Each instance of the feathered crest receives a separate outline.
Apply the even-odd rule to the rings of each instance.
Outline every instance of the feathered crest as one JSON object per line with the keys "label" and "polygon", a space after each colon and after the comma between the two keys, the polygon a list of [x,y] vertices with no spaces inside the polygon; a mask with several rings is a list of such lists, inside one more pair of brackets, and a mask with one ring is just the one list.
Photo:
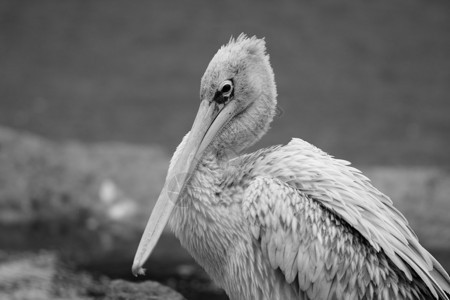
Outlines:
{"label": "feathered crest", "polygon": [[236,39],[231,35],[229,42],[225,45],[221,47],[221,49],[232,48],[237,48],[241,51],[245,49],[247,53],[254,55],[266,55],[266,47],[264,38],[258,38],[255,36],[248,37],[245,33],[241,33]]}

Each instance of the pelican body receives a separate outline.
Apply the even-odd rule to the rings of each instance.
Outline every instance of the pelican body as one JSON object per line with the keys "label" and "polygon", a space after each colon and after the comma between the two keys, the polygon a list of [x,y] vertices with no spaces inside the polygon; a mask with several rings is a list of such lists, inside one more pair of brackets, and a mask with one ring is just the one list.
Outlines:
{"label": "pelican body", "polygon": [[267,148],[248,154],[241,154],[267,131],[276,111],[276,90],[273,72],[266,52],[264,40],[241,35],[221,48],[213,58],[201,80],[200,107],[191,130],[186,134],[171,160],[165,184],[147,224],[136,254],[132,269],[135,275],[144,273],[143,265],[151,253],[165,226],[168,222],[181,243],[232,300],[298,299],[446,299],[450,289],[450,278],[441,265],[421,245],[405,218],[393,205],[390,199],[375,188],[365,176],[346,161],[335,159],[303,140],[294,139],[286,145]]}

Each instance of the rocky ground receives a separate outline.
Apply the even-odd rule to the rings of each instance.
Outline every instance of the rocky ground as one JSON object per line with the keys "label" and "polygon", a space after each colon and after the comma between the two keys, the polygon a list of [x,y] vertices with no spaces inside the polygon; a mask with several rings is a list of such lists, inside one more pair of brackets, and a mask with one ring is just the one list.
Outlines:
{"label": "rocky ground", "polygon": [[186,299],[178,293],[167,287],[152,281],[138,283],[122,280],[111,280],[104,276],[95,277],[85,272],[75,271],[61,263],[56,254],[51,252],[39,252],[41,253],[11,254],[1,253],[0,260],[0,298],[7,300],[88,300],[96,299],[113,300],[139,299],[180,300]]}

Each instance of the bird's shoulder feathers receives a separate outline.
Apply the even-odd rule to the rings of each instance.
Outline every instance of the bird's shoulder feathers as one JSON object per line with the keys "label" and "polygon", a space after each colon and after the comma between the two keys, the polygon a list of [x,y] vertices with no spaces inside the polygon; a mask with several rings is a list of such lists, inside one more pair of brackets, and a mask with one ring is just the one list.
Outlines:
{"label": "bird's shoulder feathers", "polygon": [[[371,289],[364,280],[370,277],[371,281],[377,283],[381,277],[388,275],[389,268],[381,266],[386,263],[408,281],[420,279],[435,298],[447,299],[443,290],[450,292],[450,279],[442,267],[419,243],[417,238],[404,217],[393,205],[390,199],[374,187],[360,171],[350,166],[346,161],[335,159],[312,145],[300,139],[294,139],[288,144],[263,154],[265,156],[253,166],[254,179],[247,188],[243,204],[245,213],[248,217],[254,237],[261,241],[262,250],[266,251],[273,267],[282,269],[288,283],[298,276],[299,288],[317,296],[314,286],[320,276],[331,276],[326,280],[322,277],[322,282],[328,282],[328,292],[339,281],[337,292],[342,292],[342,276],[344,283],[366,285],[364,291]],[[353,268],[357,264],[367,264],[360,270],[366,270],[369,277],[348,282],[355,274],[346,279],[342,272],[357,271],[347,266],[351,263]],[[374,265],[369,264],[370,259],[375,259]],[[320,292],[325,294],[327,289],[322,288]],[[393,288],[392,292],[403,290]]]}

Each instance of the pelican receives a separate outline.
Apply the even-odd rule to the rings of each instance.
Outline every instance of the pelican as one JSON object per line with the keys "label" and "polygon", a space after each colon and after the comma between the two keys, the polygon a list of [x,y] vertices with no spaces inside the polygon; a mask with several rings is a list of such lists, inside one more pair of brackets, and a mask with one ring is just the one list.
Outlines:
{"label": "pelican", "polygon": [[200,106],[192,127],[177,148],[171,160],[165,183],[149,219],[137,250],[131,271],[136,275],[145,273],[143,267],[168,222],[181,243],[219,286],[223,288],[231,300],[250,299],[446,299],[450,289],[450,278],[444,269],[430,253],[422,247],[404,216],[394,206],[390,199],[375,188],[365,176],[346,161],[336,159],[303,140],[294,138],[286,145],[273,146],[247,154],[242,153],[266,133],[276,112],[277,95],[273,71],[267,54],[264,40],[242,34],[220,48],[209,64],[201,80]]}

